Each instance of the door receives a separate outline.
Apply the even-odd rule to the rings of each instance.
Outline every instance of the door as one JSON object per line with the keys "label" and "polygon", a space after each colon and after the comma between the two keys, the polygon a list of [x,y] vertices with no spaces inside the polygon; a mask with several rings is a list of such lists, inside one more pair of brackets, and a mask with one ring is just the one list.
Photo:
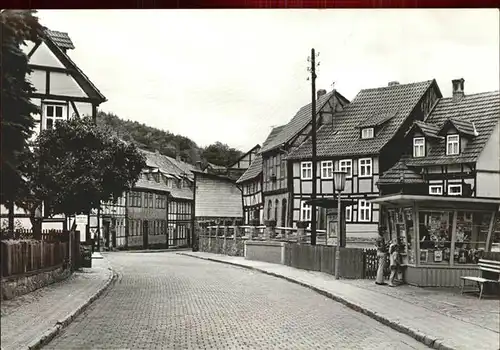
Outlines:
{"label": "door", "polygon": [[117,220],[114,218],[113,217],[111,224],[111,246],[112,248],[116,248],[117,224]]}
{"label": "door", "polygon": [[103,220],[103,231],[104,247],[108,249],[109,249],[110,228],[110,221],[106,220]]}
{"label": "door", "polygon": [[148,249],[148,244],[149,226],[149,222],[148,220],[144,220],[143,223],[143,247],[144,249]]}

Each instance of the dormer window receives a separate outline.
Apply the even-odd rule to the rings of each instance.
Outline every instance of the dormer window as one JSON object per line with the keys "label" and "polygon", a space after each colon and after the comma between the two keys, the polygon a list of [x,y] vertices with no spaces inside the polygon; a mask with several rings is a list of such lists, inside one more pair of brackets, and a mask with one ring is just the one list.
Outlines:
{"label": "dormer window", "polygon": [[459,145],[460,139],[459,135],[447,135],[446,144],[446,154],[449,155],[458,155],[460,151],[460,147]]}
{"label": "dormer window", "polygon": [[374,128],[364,128],[362,129],[361,130],[361,138],[364,139],[372,139],[374,136]]}
{"label": "dormer window", "polygon": [[424,157],[425,155],[425,138],[423,137],[417,137],[413,139],[413,157]]}

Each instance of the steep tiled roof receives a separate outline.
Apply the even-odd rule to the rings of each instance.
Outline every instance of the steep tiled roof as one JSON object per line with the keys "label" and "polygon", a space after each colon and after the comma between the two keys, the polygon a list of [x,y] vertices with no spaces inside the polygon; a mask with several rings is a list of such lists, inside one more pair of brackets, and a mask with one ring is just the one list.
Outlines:
{"label": "steep tiled roof", "polygon": [[379,185],[405,184],[413,184],[426,183],[423,179],[419,174],[412,170],[407,167],[404,160],[402,159],[391,168],[384,173],[379,179],[377,183]]}
{"label": "steep tiled roof", "polygon": [[416,121],[412,127],[408,132],[408,134],[412,132],[414,128],[418,128],[424,135],[424,136],[432,138],[442,138],[438,134],[440,130],[439,126],[438,126],[421,121]]}
{"label": "steep tiled roof", "polygon": [[396,116],[397,112],[398,111],[382,111],[384,110],[375,112],[358,125],[358,128],[375,127],[379,126]]}
{"label": "steep tiled roof", "polygon": [[438,141],[430,142],[430,149],[426,157],[409,159],[407,164],[411,166],[419,166],[436,164],[441,165],[447,164],[475,162],[482,151],[495,127],[499,123],[500,117],[500,95],[499,91],[467,95],[460,100],[455,103],[452,98],[444,98],[440,100],[425,122],[431,124],[441,127],[446,121],[452,118],[455,124],[463,128],[473,122],[479,136],[470,138],[466,146],[459,155],[451,156],[446,155],[445,148],[446,141],[444,138]]}
{"label": "steep tiled roof", "polygon": [[90,98],[96,100],[100,103],[108,101],[107,99],[84,73],[59,45],[61,40],[53,37],[51,33],[58,33],[60,32],[51,31],[45,28],[45,42],[50,49],[57,58],[69,69],[74,71],[76,73],[72,74],[72,75],[79,85]]}
{"label": "steep tiled roof", "polygon": [[166,184],[164,181],[157,182],[153,180],[148,180],[145,176],[141,176],[134,186],[134,188],[146,189],[157,190],[167,192],[171,191],[170,190],[170,189]]}
{"label": "steep tiled roof", "polygon": [[269,148],[269,146],[273,140],[285,127],[287,125],[280,125],[282,126],[275,127],[273,128],[267,138],[263,144],[261,149],[260,151],[261,153],[263,149]]}
{"label": "steep tiled roof", "polygon": [[159,153],[149,151],[140,149],[141,151],[146,157],[146,162],[147,166],[153,168],[157,168],[163,173],[172,175],[180,177],[183,171],[177,167],[173,162],[173,158],[168,157]]}
{"label": "steep tiled roof", "polygon": [[68,34],[69,33],[62,32],[46,29],[46,33],[57,45],[59,47],[63,49],[73,49],[75,48],[73,43]]}
{"label": "steep tiled roof", "polygon": [[449,118],[443,125],[443,126],[440,131],[441,136],[445,131],[445,126],[451,125],[452,126],[461,134],[467,135],[470,136],[477,136],[476,133],[475,125],[470,121],[456,118]]}
{"label": "steep tiled roof", "polygon": [[[292,118],[288,124],[286,124],[274,138],[266,144],[263,145],[260,151],[261,153],[269,151],[289,141],[299,133],[302,129],[306,127],[311,120],[311,107],[312,109],[311,103],[301,108],[300,108],[296,115]],[[333,95],[333,91],[319,97],[316,102],[316,113],[320,113],[319,112]]]}
{"label": "steep tiled roof", "polygon": [[[250,165],[250,166],[246,171],[237,181],[237,183],[241,183],[245,181],[253,179],[259,175],[262,171],[262,162],[263,162],[261,154],[262,153],[258,153],[256,158]],[[285,125],[281,125],[283,126],[274,127],[264,142],[262,148],[269,144],[278,134],[283,129]]]}
{"label": "steep tiled roof", "polygon": [[258,154],[255,159],[254,159],[250,165],[250,166],[245,172],[236,182],[237,183],[242,183],[242,182],[256,178],[262,171],[262,158],[261,154]]}
{"label": "steep tiled roof", "polygon": [[[317,157],[375,154],[392,138],[425,93],[435,81],[430,80],[421,82],[361,90],[352,102],[345,106],[343,110],[334,114],[333,125],[324,125],[317,130]],[[361,139],[358,125],[374,114],[374,110],[384,115],[388,113],[395,113],[376,133],[374,139]],[[288,159],[311,158],[311,139],[309,138],[289,155]]]}

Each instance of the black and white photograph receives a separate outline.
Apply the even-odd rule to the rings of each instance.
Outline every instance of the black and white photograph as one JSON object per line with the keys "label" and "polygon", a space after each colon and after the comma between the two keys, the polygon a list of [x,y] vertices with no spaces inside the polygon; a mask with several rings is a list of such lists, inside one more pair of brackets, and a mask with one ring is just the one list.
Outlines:
{"label": "black and white photograph", "polygon": [[143,9],[2,9],[0,15],[2,47],[0,255],[1,297],[1,350],[37,349],[413,349],[496,350],[500,349],[500,152],[500,12],[496,9]]}

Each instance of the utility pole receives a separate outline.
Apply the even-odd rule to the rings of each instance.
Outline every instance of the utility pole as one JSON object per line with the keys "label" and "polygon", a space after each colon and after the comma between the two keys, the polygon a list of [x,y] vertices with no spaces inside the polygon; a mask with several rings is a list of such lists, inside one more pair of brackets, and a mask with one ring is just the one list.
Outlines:
{"label": "utility pole", "polygon": [[[314,47],[311,50],[311,55],[309,59],[312,65],[308,69],[311,73],[311,96],[312,100],[311,107],[312,129],[311,131],[312,151],[311,164],[312,162],[312,189],[311,198],[312,200],[316,199],[317,189],[317,176],[316,153],[316,87],[315,83],[316,79],[316,58],[320,53],[316,54]],[[313,201],[311,208],[311,245],[316,245],[317,231],[317,219],[316,206]]]}

